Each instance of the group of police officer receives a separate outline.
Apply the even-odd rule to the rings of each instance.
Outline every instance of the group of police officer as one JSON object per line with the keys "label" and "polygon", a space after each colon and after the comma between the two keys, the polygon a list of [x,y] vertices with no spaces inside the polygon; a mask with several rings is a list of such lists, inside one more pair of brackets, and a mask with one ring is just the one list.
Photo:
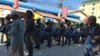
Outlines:
{"label": "group of police officer", "polygon": [[54,39],[58,42],[57,45],[60,45],[60,43],[62,47],[63,46],[66,44],[70,45],[71,44],[71,40],[74,40],[74,42],[78,41],[79,35],[77,31],[78,27],[77,25],[73,26],[74,27],[70,26],[71,22],[69,20],[65,19],[65,22],[55,23],[54,22],[49,20],[48,22],[43,22],[40,18],[35,21],[33,18],[33,13],[30,11],[28,11],[26,12],[27,16],[26,21],[26,25],[25,40],[26,46],[29,52],[29,56],[32,56],[33,52],[33,47],[34,49],[33,42],[34,40],[35,44],[35,48],[40,49],[42,43],[44,43],[44,40],[47,40],[47,45],[45,46],[50,47],[52,47],[52,40]]}
{"label": "group of police officer", "polygon": [[[88,25],[79,24],[71,25],[71,22],[69,20],[65,19],[65,22],[54,23],[54,22],[49,20],[48,22],[45,22],[40,19],[42,18],[40,18],[36,20],[32,18],[34,17],[32,12],[29,10],[27,11],[26,12],[26,17],[25,21],[23,21],[25,24],[25,31],[24,38],[27,50],[28,50],[29,54],[29,56],[32,56],[33,54],[33,49],[36,48],[39,50],[41,46],[41,44],[43,44],[45,39],[46,41],[47,39],[47,44],[46,46],[50,48],[51,46],[52,48],[52,40],[56,40],[54,41],[58,42],[57,45],[61,45],[62,47],[67,44],[70,45],[72,41],[75,43],[79,43],[80,37],[82,37],[82,41],[83,43],[88,35],[93,35],[91,36],[95,35],[100,35],[99,32],[100,34],[100,30],[99,28],[100,26],[97,24],[96,23],[95,16],[91,16],[89,17],[90,19],[88,23],[86,24]],[[93,33],[89,33],[89,30],[93,27],[95,27],[96,25],[96,28]],[[9,15],[6,19],[8,20],[8,23],[6,24],[10,24],[12,22],[8,19],[10,19]],[[8,42],[7,47],[10,43],[10,42],[8,38],[6,39],[8,39],[7,44]],[[6,30],[6,31],[10,31],[8,30],[10,29]],[[6,27],[9,28],[11,27]],[[34,45],[35,43],[35,47]]]}

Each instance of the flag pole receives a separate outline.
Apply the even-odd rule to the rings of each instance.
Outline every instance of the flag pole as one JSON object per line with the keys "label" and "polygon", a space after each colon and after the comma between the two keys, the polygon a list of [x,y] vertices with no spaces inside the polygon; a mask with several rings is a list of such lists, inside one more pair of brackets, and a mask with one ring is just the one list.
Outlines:
{"label": "flag pole", "polygon": [[59,2],[58,9],[59,7],[58,17],[61,18],[62,6],[62,1],[64,0],[59,0]]}

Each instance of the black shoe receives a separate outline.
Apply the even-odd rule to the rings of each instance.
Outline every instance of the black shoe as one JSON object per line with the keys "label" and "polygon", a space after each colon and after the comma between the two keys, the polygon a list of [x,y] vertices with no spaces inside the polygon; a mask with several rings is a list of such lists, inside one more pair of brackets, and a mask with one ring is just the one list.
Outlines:
{"label": "black shoe", "polygon": [[98,52],[94,52],[94,55],[98,55]]}
{"label": "black shoe", "polygon": [[70,43],[67,44],[70,45]]}
{"label": "black shoe", "polygon": [[34,48],[38,48],[36,45]]}
{"label": "black shoe", "polygon": [[37,48],[35,49],[40,50],[40,47],[36,46],[33,48]]}
{"label": "black shoe", "polygon": [[45,45],[49,48],[51,48],[51,45]]}
{"label": "black shoe", "polygon": [[65,46],[67,43],[68,42],[65,42]]}
{"label": "black shoe", "polygon": [[59,43],[55,45],[60,45],[60,43]]}
{"label": "black shoe", "polygon": [[64,44],[62,44],[61,47],[64,47]]}
{"label": "black shoe", "polygon": [[37,50],[40,50],[40,47],[38,47]]}

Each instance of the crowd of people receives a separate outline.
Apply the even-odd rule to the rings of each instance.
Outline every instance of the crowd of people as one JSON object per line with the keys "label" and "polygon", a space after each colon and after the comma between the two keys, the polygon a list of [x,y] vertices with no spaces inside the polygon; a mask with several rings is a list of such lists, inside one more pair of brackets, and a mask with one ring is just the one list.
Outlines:
{"label": "crowd of people", "polygon": [[48,20],[48,22],[45,22],[43,19],[42,21],[39,17],[36,21],[34,18],[34,13],[33,15],[32,11],[28,10],[26,12],[26,17],[25,19],[21,18],[21,17],[18,12],[19,11],[12,11],[11,14],[7,15],[6,19],[5,17],[5,22],[3,22],[1,27],[0,28],[0,32],[4,33],[5,34],[6,34],[7,41],[5,42],[7,43],[6,46],[9,47],[9,46],[11,47],[11,51],[10,56],[15,56],[19,55],[20,56],[24,56],[24,43],[29,54],[29,56],[33,56],[33,52],[34,48],[38,49],[39,51],[41,47],[41,44],[44,44],[44,41],[47,40],[47,42],[46,46],[50,48],[51,46],[52,48],[52,40],[55,40],[57,43],[57,45],[61,45],[61,47],[65,46],[67,43],[67,45],[71,45],[72,41],[74,43],[80,43],[80,38],[81,36],[82,40],[81,42],[85,44],[86,51],[87,50],[92,50],[94,46],[97,46],[97,44],[100,48],[100,25],[96,23],[96,17],[94,16],[90,16],[88,19],[88,20],[87,24],[83,25],[85,24],[76,24],[72,25],[70,20],[69,22],[66,18],[64,22],[53,23],[55,22]]}

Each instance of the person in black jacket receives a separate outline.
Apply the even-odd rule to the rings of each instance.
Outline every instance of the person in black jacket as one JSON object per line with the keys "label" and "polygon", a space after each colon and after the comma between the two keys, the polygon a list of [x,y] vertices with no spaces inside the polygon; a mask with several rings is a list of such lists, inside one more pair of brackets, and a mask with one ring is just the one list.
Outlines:
{"label": "person in black jacket", "polygon": [[6,24],[5,25],[6,29],[6,33],[5,31],[7,40],[6,42],[7,42],[6,44],[7,50],[10,45],[10,38],[8,34],[9,30],[11,29],[11,25],[12,21],[9,20],[11,19],[10,15],[7,15],[5,19]]}
{"label": "person in black jacket", "polygon": [[67,27],[65,37],[66,41],[65,39],[65,44],[66,44],[70,45],[71,43],[71,34],[69,33],[73,32],[71,30],[71,26],[70,28],[71,22],[69,20],[65,19],[66,29]]}
{"label": "person in black jacket", "polygon": [[[60,45],[61,44],[62,48],[65,44],[65,41],[64,41],[66,33],[66,29],[67,29],[65,25],[65,22],[61,22],[59,27],[58,32],[59,34],[58,41],[57,45]],[[62,40],[61,41],[61,39],[62,39]]]}
{"label": "person in black jacket", "polygon": [[54,28],[53,23],[54,22],[48,21],[46,29],[46,32],[50,33],[48,35],[47,43],[48,41],[47,46],[48,47],[52,47],[52,42],[53,32]]}
{"label": "person in black jacket", "polygon": [[39,18],[39,20],[38,18],[36,22],[37,24],[35,30],[35,45],[36,43],[35,49],[36,47],[39,51],[41,43],[41,42],[43,39],[43,37],[42,37],[44,33],[43,32],[45,27],[44,26],[42,22],[41,23],[41,18]]}
{"label": "person in black jacket", "polygon": [[27,10],[26,13],[27,18],[26,19],[26,26],[25,37],[26,47],[29,53],[29,56],[33,56],[33,41],[32,43],[34,36],[33,31],[35,27],[35,23],[33,18],[34,16],[32,12],[33,11]]}
{"label": "person in black jacket", "polygon": [[[87,53],[84,54],[87,55],[88,52],[91,51],[92,53],[91,54],[89,54],[91,56],[91,54],[93,54],[93,47],[94,47],[94,44],[92,43],[92,40],[95,40],[95,42],[97,41],[98,42],[98,40],[96,40],[96,37],[98,39],[96,36],[100,36],[100,25],[96,23],[96,17],[95,16],[90,16],[88,17],[88,22],[87,22],[88,27],[87,27],[87,32],[86,32],[86,40],[85,40],[85,46]],[[99,43],[98,45],[100,45]],[[94,41],[93,41],[94,42]],[[96,43],[95,43],[96,44]]]}
{"label": "person in black jacket", "polygon": [[6,33],[6,26],[5,28],[4,18],[1,18],[1,22],[0,31],[2,33],[1,38],[1,42],[3,42],[5,31]]}

